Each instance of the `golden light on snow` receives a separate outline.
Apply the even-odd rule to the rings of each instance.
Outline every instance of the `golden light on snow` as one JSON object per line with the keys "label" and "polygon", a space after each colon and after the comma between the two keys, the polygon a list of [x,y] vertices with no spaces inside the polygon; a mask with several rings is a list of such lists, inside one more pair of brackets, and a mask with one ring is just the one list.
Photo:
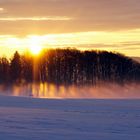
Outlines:
{"label": "golden light on snow", "polygon": [[[98,86],[92,87],[94,86],[84,86],[79,88],[79,87],[72,85],[74,86],[66,86],[60,85],[62,86],[57,86],[52,84],[44,83],[32,83],[34,84],[22,85],[18,86],[18,85],[13,86],[12,94],[15,96],[31,96],[35,98],[55,98],[59,99],[70,98],[86,98],[103,99],[107,98],[108,99],[121,98],[119,99],[128,98],[135,98],[133,99],[140,98],[139,92],[140,88],[140,86],[137,84],[127,84],[123,86],[112,84],[106,84]],[[11,95],[11,90],[10,93]]]}

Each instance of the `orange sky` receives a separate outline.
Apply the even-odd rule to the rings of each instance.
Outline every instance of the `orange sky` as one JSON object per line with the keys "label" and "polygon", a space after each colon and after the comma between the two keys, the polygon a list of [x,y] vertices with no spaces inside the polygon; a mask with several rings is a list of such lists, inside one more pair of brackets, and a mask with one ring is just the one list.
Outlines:
{"label": "orange sky", "polygon": [[0,50],[1,48],[0,55],[2,56],[4,55],[9,56],[16,50],[23,52],[29,49],[30,47],[37,46],[42,48],[47,47],[75,47],[81,49],[96,49],[113,51],[117,51],[125,54],[131,56],[140,56],[140,4],[139,0],[79,0],[1,0],[0,3]]}

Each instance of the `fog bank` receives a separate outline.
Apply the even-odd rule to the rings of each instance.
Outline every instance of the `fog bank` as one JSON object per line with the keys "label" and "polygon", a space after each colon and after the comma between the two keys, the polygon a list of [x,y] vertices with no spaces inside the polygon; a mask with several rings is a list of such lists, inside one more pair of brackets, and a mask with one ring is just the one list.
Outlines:
{"label": "fog bank", "polygon": [[94,86],[58,86],[51,84],[43,83],[39,83],[41,84],[27,84],[8,86],[10,87],[1,85],[0,88],[0,94],[4,95],[21,96],[39,98],[87,98],[104,99],[111,98],[115,99],[131,98],[140,98],[140,84],[128,84],[121,86],[122,85],[112,84],[105,84]]}

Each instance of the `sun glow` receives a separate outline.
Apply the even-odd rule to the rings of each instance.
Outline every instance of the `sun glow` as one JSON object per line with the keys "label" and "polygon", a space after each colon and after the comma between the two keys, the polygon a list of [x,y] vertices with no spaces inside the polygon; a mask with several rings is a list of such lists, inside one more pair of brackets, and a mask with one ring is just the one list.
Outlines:
{"label": "sun glow", "polygon": [[41,46],[31,46],[30,49],[31,53],[35,55],[39,54],[41,50]]}
{"label": "sun glow", "polygon": [[125,55],[139,57],[140,55],[140,49],[139,45],[140,43],[139,39],[140,33],[140,29],[138,28],[139,29],[125,31],[111,32],[101,32],[103,31],[89,32],[70,33],[60,34],[48,34],[44,35],[32,34],[22,37],[20,37],[12,35],[0,35],[0,56],[5,56],[9,58],[13,56],[14,52],[17,51],[20,53],[25,54],[23,53],[29,52],[33,55],[39,55],[42,51],[43,53],[43,49],[56,48],[70,48],[68,47],[84,50],[92,50],[90,49],[99,50],[116,51],[125,54]]}
{"label": "sun glow", "polygon": [[37,55],[41,52],[42,48],[41,42],[39,38],[40,37],[32,36],[29,40],[29,48],[30,52],[34,55]]}

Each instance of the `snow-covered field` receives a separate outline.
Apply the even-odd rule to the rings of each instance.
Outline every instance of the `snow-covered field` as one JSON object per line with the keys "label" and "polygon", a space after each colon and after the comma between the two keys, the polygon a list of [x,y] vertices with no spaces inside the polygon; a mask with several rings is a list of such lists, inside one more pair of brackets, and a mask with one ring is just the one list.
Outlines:
{"label": "snow-covered field", "polygon": [[93,100],[95,99],[90,100],[86,99],[87,100],[81,99],[56,99],[58,100],[52,99],[41,99],[18,97],[4,96],[0,96],[0,140],[140,140],[140,100]]}

